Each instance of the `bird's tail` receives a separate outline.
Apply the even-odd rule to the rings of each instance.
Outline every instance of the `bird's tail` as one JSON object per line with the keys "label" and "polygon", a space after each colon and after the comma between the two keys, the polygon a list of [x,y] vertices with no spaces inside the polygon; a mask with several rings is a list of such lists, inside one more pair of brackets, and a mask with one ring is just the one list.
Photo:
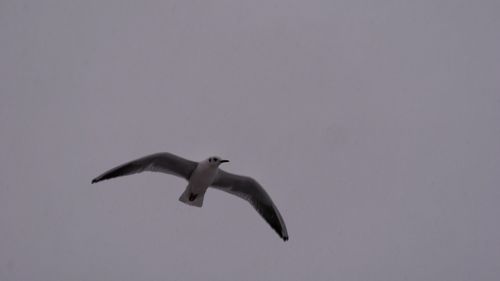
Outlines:
{"label": "bird's tail", "polygon": [[179,199],[179,201],[189,205],[198,207],[202,207],[203,203],[204,196],[204,192],[202,193],[196,194],[191,192],[190,188],[186,188],[186,189],[182,194]]}

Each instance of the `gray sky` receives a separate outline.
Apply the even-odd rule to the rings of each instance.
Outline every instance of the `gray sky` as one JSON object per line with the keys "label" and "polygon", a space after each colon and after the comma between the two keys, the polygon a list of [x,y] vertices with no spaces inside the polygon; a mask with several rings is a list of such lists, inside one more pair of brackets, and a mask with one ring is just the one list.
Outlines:
{"label": "gray sky", "polygon": [[[500,1],[385,1],[99,1],[0,1],[0,280],[121,280],[411,280],[500,280],[500,262],[500,67]],[[92,185],[89,180],[109,168],[134,158],[165,150],[197,161],[215,154],[231,160],[225,170],[255,176],[274,199],[287,224],[291,240],[284,243],[246,202],[216,190],[208,190],[203,209],[188,207],[177,200],[187,183],[181,179],[161,174],[143,174]]]}

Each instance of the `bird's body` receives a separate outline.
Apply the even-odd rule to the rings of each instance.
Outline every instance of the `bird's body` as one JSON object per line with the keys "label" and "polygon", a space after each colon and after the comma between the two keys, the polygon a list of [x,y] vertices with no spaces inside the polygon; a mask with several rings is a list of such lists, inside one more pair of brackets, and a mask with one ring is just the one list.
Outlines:
{"label": "bird's body", "polygon": [[189,183],[178,200],[192,206],[202,207],[204,196],[209,186],[229,193],[239,197],[249,202],[270,225],[284,241],[288,241],[288,233],[284,222],[278,210],[267,193],[260,185],[257,181],[249,177],[232,174],[219,169],[219,165],[227,161],[215,156],[211,157],[199,162],[188,160],[170,153],[158,153],[143,157],[121,165],[106,172],[92,180],[93,183],[117,177],[138,173],[145,171],[161,172],[178,176],[186,179]]}
{"label": "bird's body", "polygon": [[212,165],[206,160],[200,162],[195,169],[189,179],[189,182],[184,192],[179,199],[180,201],[193,206],[202,207],[203,203],[204,195],[209,186],[214,182],[216,176],[218,171],[218,167]]}

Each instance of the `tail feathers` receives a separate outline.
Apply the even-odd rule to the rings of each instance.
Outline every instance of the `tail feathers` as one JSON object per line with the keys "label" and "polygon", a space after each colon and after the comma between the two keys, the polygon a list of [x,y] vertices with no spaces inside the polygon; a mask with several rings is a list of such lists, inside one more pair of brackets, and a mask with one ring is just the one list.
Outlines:
{"label": "tail feathers", "polygon": [[202,207],[203,204],[204,194],[196,194],[192,193],[189,189],[186,189],[180,197],[179,200],[180,201],[184,203],[189,205],[198,207]]}

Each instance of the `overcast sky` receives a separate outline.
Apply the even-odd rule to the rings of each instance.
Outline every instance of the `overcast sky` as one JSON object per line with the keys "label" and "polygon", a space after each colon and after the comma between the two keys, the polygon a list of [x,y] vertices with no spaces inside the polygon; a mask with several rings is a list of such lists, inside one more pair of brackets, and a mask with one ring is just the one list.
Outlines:
{"label": "overcast sky", "polygon": [[[105,280],[109,281],[156,280],[370,280],[459,281],[500,279],[500,1],[421,0],[417,1],[369,0],[311,1],[102,1],[1,0],[0,5],[0,281]],[[177,201],[187,182],[175,177],[151,172],[90,185],[91,179],[109,168],[138,157],[158,151],[168,151],[196,161],[215,154],[231,160],[224,169],[254,177],[266,188],[284,217],[291,238],[285,244],[245,201],[216,190],[208,190],[202,210]]]}

